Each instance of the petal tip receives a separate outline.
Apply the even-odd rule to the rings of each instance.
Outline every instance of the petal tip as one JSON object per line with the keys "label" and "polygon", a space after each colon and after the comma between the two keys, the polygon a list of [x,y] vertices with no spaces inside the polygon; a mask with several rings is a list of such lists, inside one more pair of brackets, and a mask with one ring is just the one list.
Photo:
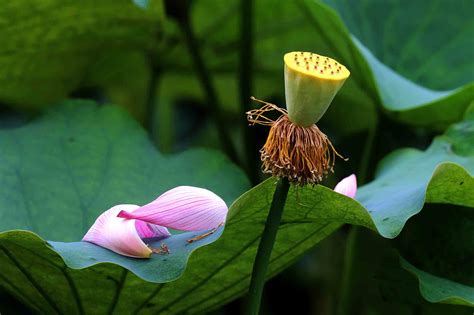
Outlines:
{"label": "petal tip", "polygon": [[118,205],[111,208],[100,215],[83,238],[83,241],[92,243],[108,249],[122,255],[137,258],[149,258],[152,252],[142,240],[139,235],[135,225],[135,220],[128,220],[117,217],[118,213],[125,209],[129,211],[139,208],[139,206],[133,205]]}
{"label": "petal tip", "polygon": [[226,220],[228,209],[226,203],[215,193],[207,189],[189,186],[178,186],[162,194],[155,200],[131,213],[123,213],[119,214],[120,217],[129,218],[133,218],[157,225],[164,226],[178,230],[189,231],[205,230],[212,229],[217,227]]}
{"label": "petal tip", "polygon": [[335,186],[334,191],[345,195],[351,198],[355,198],[357,191],[357,179],[355,174],[351,174],[351,175],[346,177],[343,179]]}

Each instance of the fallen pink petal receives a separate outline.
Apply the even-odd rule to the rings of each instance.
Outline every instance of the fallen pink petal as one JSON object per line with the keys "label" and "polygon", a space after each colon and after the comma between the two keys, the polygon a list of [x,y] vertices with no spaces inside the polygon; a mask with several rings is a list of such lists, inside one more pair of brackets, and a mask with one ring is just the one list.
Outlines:
{"label": "fallen pink petal", "polygon": [[194,231],[214,229],[225,222],[228,210],[227,206],[223,200],[214,193],[206,189],[188,186],[180,186],[166,192],[150,203],[132,212],[125,210],[119,213],[119,217],[130,219],[135,219],[161,226],[184,231]]}
{"label": "fallen pink petal", "polygon": [[351,198],[355,198],[357,190],[357,181],[356,176],[353,174],[343,179],[335,186],[334,191],[345,195]]}
{"label": "fallen pink petal", "polygon": [[135,220],[135,226],[138,233],[141,238],[158,238],[167,237],[171,235],[168,230],[167,228],[138,220]]}
{"label": "fallen pink petal", "polygon": [[145,222],[137,224],[137,220],[128,220],[117,217],[118,212],[125,210],[132,212],[140,207],[136,205],[125,204],[115,206],[106,211],[99,216],[84,237],[83,240],[103,247],[125,256],[140,258],[149,258],[152,252],[150,248],[143,242],[142,238],[151,237],[166,237],[170,235],[167,229],[163,227],[155,229]]}
{"label": "fallen pink petal", "polygon": [[172,236],[166,227],[184,231],[196,231],[216,229],[225,222],[228,209],[224,201],[214,193],[206,189],[188,186],[180,186],[166,192],[150,203],[141,207],[137,205],[117,205],[101,214],[86,234],[83,240],[103,247],[125,256],[140,258],[149,258],[154,250],[146,245],[143,239],[160,239]]}

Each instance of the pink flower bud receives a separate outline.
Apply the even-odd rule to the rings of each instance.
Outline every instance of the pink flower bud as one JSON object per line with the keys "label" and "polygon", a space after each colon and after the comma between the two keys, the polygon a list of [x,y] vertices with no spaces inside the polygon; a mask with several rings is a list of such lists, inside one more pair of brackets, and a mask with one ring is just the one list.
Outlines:
{"label": "pink flower bud", "polygon": [[353,174],[343,179],[335,186],[334,191],[345,195],[351,198],[355,198],[357,190],[357,181],[356,176]]}

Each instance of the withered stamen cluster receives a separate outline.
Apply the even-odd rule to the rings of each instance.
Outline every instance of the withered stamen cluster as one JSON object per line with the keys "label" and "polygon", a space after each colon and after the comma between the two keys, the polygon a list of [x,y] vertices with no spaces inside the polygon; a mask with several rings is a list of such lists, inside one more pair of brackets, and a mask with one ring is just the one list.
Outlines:
{"label": "withered stamen cluster", "polygon": [[[263,171],[277,177],[286,177],[291,182],[298,185],[315,184],[319,183],[329,172],[333,172],[333,168],[336,156],[343,158],[337,152],[328,138],[315,124],[309,127],[302,127],[295,124],[290,121],[286,111],[273,104],[265,102],[253,98],[251,99],[266,104],[261,108],[247,112],[248,121],[252,124],[257,124],[266,125],[271,127],[266,143],[260,151]],[[283,114],[275,121],[274,121],[264,115],[267,111],[276,110]]]}

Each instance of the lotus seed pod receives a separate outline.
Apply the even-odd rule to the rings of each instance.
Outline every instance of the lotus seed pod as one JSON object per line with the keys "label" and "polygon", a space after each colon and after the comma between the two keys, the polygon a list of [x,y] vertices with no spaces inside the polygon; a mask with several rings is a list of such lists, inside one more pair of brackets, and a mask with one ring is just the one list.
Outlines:
{"label": "lotus seed pod", "polygon": [[284,55],[285,70],[285,90],[286,104],[290,121],[297,125],[304,127],[309,127],[316,123],[325,113],[336,94],[350,74],[347,68],[335,60],[324,56],[308,52],[291,52]]}

